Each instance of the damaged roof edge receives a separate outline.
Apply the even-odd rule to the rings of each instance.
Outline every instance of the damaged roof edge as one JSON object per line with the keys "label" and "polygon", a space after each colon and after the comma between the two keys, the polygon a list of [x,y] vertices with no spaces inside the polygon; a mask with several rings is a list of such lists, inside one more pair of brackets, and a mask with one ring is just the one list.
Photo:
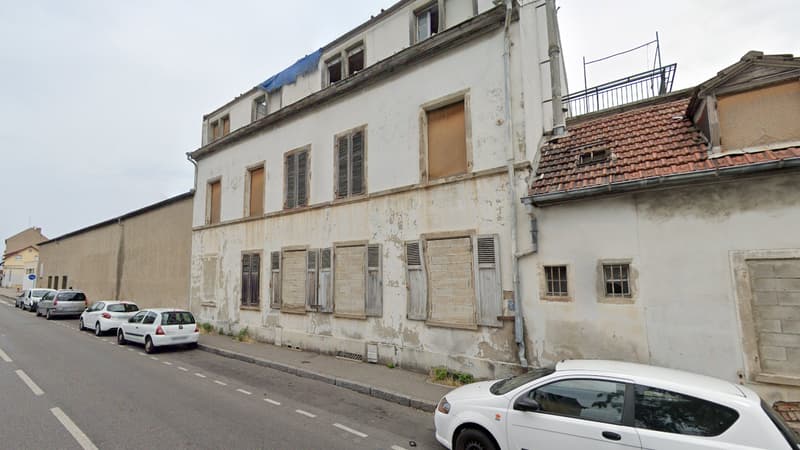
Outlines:
{"label": "damaged roof edge", "polygon": [[522,198],[522,202],[526,204],[541,207],[598,196],[636,192],[649,189],[676,187],[712,181],[740,176],[760,174],[776,170],[800,168],[800,157],[790,158],[746,165],[719,168],[695,172],[690,172],[650,178],[613,183],[566,191],[532,195]]}

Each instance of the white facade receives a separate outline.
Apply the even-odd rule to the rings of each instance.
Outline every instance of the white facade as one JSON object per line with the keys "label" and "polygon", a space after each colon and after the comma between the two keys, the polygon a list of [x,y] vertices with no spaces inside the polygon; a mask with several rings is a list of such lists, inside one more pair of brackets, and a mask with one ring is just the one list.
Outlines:
{"label": "white facade", "polygon": [[[190,306],[201,320],[237,330],[244,328],[267,342],[325,352],[366,355],[368,343],[376,345],[379,361],[419,370],[441,365],[481,377],[504,375],[519,367],[514,331],[512,253],[529,248],[528,217],[519,201],[527,187],[526,177],[543,132],[552,128],[545,1],[528,3],[513,14],[508,31],[512,43],[509,76],[511,110],[507,112],[504,65],[504,5],[495,9],[489,1],[451,0],[437,2],[444,6],[446,29],[424,46],[456,36],[457,42],[418,62],[412,62],[335,99],[308,107],[252,132],[245,122],[255,90],[206,117],[206,123],[228,114],[231,121],[231,136],[193,153],[198,162],[197,187],[194,204]],[[291,251],[332,248],[334,257],[347,255],[344,246],[369,244],[380,246],[381,313],[357,317],[336,310],[325,312],[270,307],[270,301],[278,291],[271,281],[271,253],[282,250],[282,296],[287,297],[296,280],[287,275],[295,262],[286,256]],[[323,86],[322,70],[327,57],[361,39],[365,44],[366,72],[377,63],[390,64],[394,55],[410,46],[414,12],[426,2],[401,2],[352,35],[324,49],[319,69],[282,88],[282,109],[299,103]],[[427,110],[463,101],[464,106],[467,173],[438,179],[427,177]],[[335,198],[336,136],[361,126],[364,130],[366,194],[344,199]],[[423,256],[428,282],[428,317],[409,319],[408,242],[422,240],[425,253],[458,241],[467,244],[469,255],[444,252]],[[284,210],[286,183],[284,161],[286,152],[308,148],[308,206]],[[475,296],[474,300],[440,306],[434,292],[447,292],[449,257],[471,266],[463,287]],[[258,306],[242,306],[243,252],[260,254]],[[246,217],[249,188],[248,168],[263,165],[265,174],[264,215]],[[479,238],[496,239],[498,284],[486,294],[485,261],[478,256]],[[219,223],[208,224],[210,202],[208,182],[220,182]],[[477,323],[488,294],[499,313],[490,327]],[[493,22],[473,37],[451,25],[489,19]],[[471,319],[464,322],[449,322],[450,308]],[[515,194],[511,192],[507,167],[513,161]],[[351,299],[339,298],[335,288],[332,303],[341,306]],[[518,243],[511,245],[512,225],[519,228]]]}

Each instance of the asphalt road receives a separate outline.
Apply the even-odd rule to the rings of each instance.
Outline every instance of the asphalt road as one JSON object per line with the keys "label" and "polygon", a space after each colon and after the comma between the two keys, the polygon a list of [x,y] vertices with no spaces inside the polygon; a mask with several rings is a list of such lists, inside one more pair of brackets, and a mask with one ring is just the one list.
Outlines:
{"label": "asphalt road", "polygon": [[363,395],[328,384],[225,358],[198,350],[167,350],[148,356],[140,346],[117,346],[114,336],[95,337],[92,333],[77,331],[77,320],[60,319],[49,321],[15,308],[6,298],[0,298],[0,448],[19,449],[133,449],[137,448],[278,449],[385,449],[440,448],[434,437],[432,415]]}

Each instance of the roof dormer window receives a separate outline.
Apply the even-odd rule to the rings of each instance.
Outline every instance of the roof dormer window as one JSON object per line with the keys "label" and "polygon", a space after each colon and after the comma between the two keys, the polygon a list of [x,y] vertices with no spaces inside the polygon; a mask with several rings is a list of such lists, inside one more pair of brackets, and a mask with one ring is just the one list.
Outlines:
{"label": "roof dormer window", "polygon": [[578,160],[578,166],[588,165],[593,164],[604,162],[608,160],[610,155],[609,149],[605,148],[595,149],[581,153]]}
{"label": "roof dormer window", "polygon": [[438,3],[434,1],[434,3],[422,9],[415,12],[416,35],[416,42],[420,42],[439,32],[439,10]]}

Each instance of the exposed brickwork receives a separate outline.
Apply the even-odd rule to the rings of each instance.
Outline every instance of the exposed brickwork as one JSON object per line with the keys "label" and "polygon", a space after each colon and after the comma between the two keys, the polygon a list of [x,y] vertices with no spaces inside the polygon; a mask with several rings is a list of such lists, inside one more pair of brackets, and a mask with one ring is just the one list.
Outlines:
{"label": "exposed brickwork", "polygon": [[800,402],[777,402],[773,404],[773,409],[780,414],[790,427],[797,431],[800,431]]}

